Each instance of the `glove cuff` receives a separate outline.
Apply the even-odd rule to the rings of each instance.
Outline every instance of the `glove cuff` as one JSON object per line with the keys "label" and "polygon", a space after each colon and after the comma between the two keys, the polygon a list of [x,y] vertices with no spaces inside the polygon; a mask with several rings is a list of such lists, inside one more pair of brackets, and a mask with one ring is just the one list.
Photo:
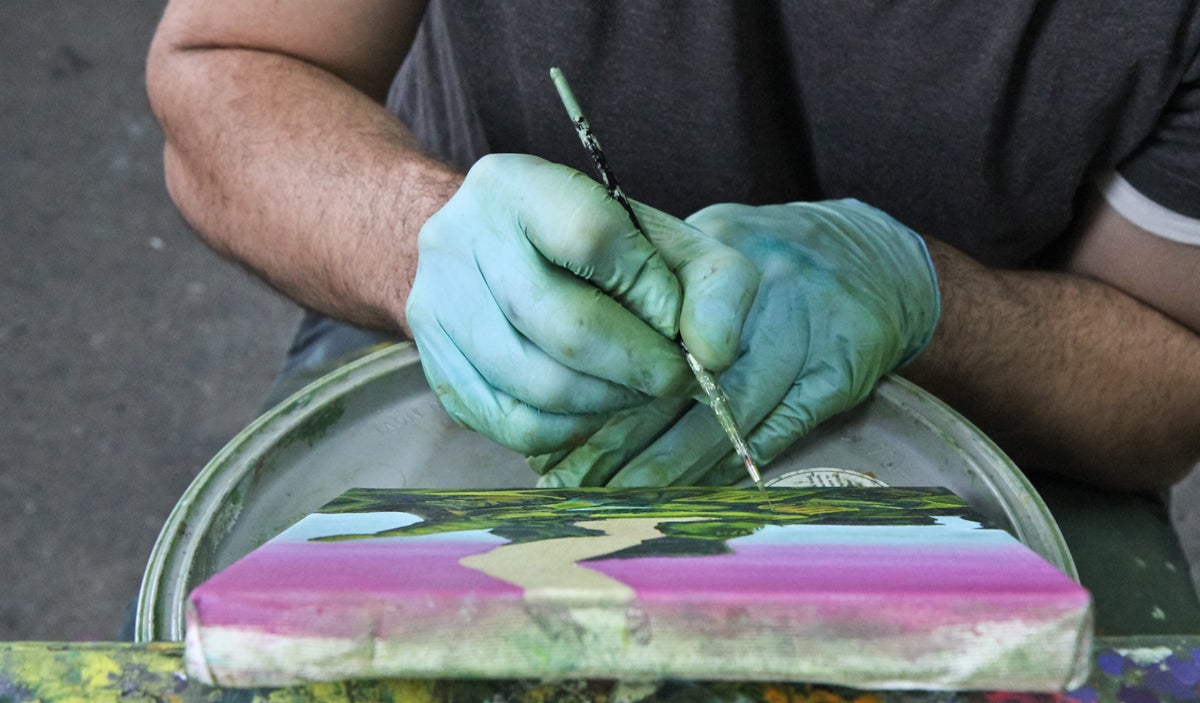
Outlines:
{"label": "glove cuff", "polygon": [[851,222],[853,231],[861,235],[861,245],[869,245],[881,255],[883,269],[897,284],[899,321],[907,339],[903,354],[893,370],[905,367],[918,357],[928,346],[934,334],[941,311],[940,288],[928,246],[920,235],[882,210],[852,198],[808,204],[828,208]]}
{"label": "glove cuff", "polygon": [[940,287],[936,271],[925,239],[906,226],[896,223],[904,230],[909,233],[916,242],[927,270],[932,298],[932,305],[927,308],[924,314],[931,317],[926,326],[927,330],[925,335],[917,340],[916,344],[911,346],[906,355],[901,360],[896,368],[900,369],[905,367],[917,358],[930,344],[940,320],[941,306]]}

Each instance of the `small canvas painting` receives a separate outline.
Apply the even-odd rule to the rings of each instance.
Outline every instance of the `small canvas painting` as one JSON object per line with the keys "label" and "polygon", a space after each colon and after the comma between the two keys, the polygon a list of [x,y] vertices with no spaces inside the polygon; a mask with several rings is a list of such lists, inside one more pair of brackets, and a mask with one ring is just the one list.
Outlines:
{"label": "small canvas painting", "polygon": [[307,681],[386,677],[794,680],[874,688],[1057,690],[1077,684],[1086,674],[1091,609],[1089,593],[1002,530],[988,526],[957,497],[939,488],[772,488],[767,495],[741,488],[460,491],[356,489],[348,492],[199,586],[189,598],[187,649],[188,673],[204,682],[238,686],[282,685]]}

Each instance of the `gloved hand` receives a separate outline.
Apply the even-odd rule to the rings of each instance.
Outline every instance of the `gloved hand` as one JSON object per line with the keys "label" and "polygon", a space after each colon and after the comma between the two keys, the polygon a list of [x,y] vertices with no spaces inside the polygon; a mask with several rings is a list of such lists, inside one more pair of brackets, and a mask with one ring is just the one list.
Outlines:
{"label": "gloved hand", "polygon": [[[755,207],[729,204],[715,205],[693,215],[687,221],[712,237],[738,249],[755,263],[762,275],[758,293],[742,332],[739,358],[719,379],[730,400],[731,409],[756,461],[764,465],[822,421],[861,402],[884,374],[914,358],[929,343],[939,314],[939,291],[923,240],[887,214],[854,200]],[[542,476],[540,486],[728,484],[745,477],[745,470],[708,406],[670,397],[619,414],[580,448],[534,459],[531,463]]]}
{"label": "gloved hand", "polygon": [[[421,228],[417,274],[406,307],[407,320],[419,349],[426,378],[452,418],[523,454],[538,454],[582,443],[618,410],[646,405],[653,397],[688,396],[695,384],[676,339],[679,333],[702,362],[722,369],[735,359],[741,327],[753,299],[759,274],[746,258],[675,218],[640,204],[634,204],[647,235],[665,249],[663,255],[633,226],[626,212],[599,184],[577,171],[529,155],[486,156],[472,168],[458,192]],[[690,320],[679,330],[681,308]]]}

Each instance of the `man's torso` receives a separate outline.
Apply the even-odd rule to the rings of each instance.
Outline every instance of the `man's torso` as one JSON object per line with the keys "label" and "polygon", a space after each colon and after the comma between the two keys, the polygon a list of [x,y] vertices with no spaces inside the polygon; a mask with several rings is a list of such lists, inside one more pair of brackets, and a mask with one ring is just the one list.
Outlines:
{"label": "man's torso", "polygon": [[889,212],[922,234],[937,237],[994,266],[1022,266],[1043,255],[1067,229],[1096,177],[1139,158],[1139,150],[1160,137],[1162,123],[1195,61],[1200,34],[1192,2],[1150,3],[1014,0],[1003,2],[768,2],[604,3],[535,0],[519,3],[433,3],[417,44],[393,91],[392,105],[436,153],[465,167],[488,151],[532,153],[591,172],[548,76],[550,66],[563,67],[629,196],[683,217],[713,202],[767,203],[854,196]]}

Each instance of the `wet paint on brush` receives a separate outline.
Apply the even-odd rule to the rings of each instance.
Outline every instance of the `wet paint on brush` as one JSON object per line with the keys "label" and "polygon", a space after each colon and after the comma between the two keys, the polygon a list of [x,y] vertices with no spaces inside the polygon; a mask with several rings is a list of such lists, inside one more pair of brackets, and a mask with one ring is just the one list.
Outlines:
{"label": "wet paint on brush", "polygon": [[[626,212],[632,224],[650,242],[628,199],[623,192],[607,159],[562,71],[556,67],[550,69],[550,74],[561,100],[610,197],[618,202]],[[758,468],[732,414],[727,396],[713,374],[701,365],[684,343],[679,341],[686,361],[709,401],[710,406],[759,492],[766,498],[765,488]]]}

